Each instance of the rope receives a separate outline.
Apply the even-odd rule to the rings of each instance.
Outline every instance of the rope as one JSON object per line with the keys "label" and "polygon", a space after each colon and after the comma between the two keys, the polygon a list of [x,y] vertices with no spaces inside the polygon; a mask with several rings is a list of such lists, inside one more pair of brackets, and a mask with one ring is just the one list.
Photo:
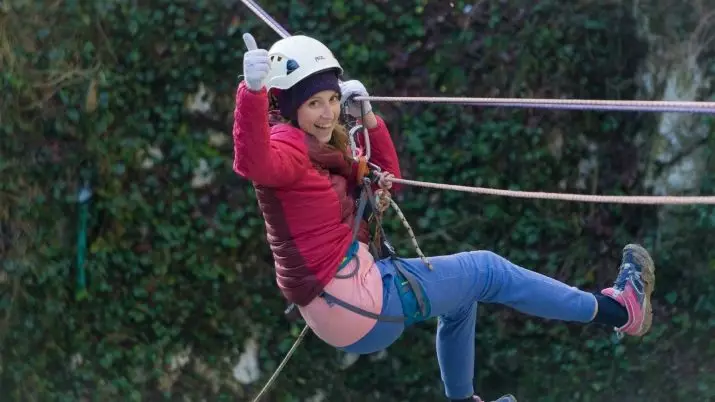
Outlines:
{"label": "rope", "polygon": [[521,198],[540,199],[572,201],[581,202],[604,203],[640,204],[663,205],[670,205],[715,204],[715,196],[614,196],[537,192],[506,190],[481,187],[472,187],[457,185],[438,183],[424,182],[412,180],[393,178],[388,178],[391,182],[414,186],[481,194]]}
{"label": "rope", "polygon": [[376,191],[375,193],[377,200],[378,213],[382,214],[389,208],[392,200],[389,192],[385,189],[381,188]]}
{"label": "rope", "polygon": [[633,111],[701,113],[715,114],[715,102],[673,101],[643,101],[609,100],[559,99],[502,98],[447,97],[398,97],[376,96],[359,96],[354,99],[358,101],[393,102],[442,103],[476,105],[503,107],[562,109],[617,111]]}
{"label": "rope", "polygon": [[435,269],[434,268],[420,248],[413,230],[412,230],[411,226],[396,202],[390,198],[390,204],[397,214],[403,225],[407,230],[411,241],[416,250],[417,253],[420,258],[427,266],[431,270]]}
{"label": "rope", "polygon": [[294,343],[284,358],[259,393],[253,400],[253,402],[258,402],[265,393],[275,381],[280,373],[291,357],[303,340],[309,329],[309,325],[305,325],[303,329]]}
{"label": "rope", "polygon": [[243,4],[245,5],[270,27],[283,38],[289,37],[290,35],[288,31],[286,30],[277,22],[255,2],[251,0],[242,0]]}
{"label": "rope", "polygon": [[[413,245],[418,255],[423,262],[430,270],[435,269],[421,249],[411,226],[396,202],[391,197],[391,195],[387,189],[380,189],[376,191],[375,195],[377,199],[377,208],[378,210],[376,216],[377,224],[382,226],[382,217],[385,211],[391,207],[395,210],[401,222],[406,229]],[[376,230],[375,238],[374,242],[379,243],[380,237],[380,230]]]}

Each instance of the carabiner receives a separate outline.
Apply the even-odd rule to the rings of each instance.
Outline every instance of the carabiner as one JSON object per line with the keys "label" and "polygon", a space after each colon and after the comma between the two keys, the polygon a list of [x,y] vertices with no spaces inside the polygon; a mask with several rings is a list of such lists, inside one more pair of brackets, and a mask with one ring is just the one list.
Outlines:
{"label": "carabiner", "polygon": [[371,155],[370,141],[368,132],[366,128],[362,125],[358,124],[351,129],[349,133],[349,139],[353,154],[353,158],[360,156],[358,152],[357,143],[355,139],[355,136],[358,131],[362,130],[365,146],[365,150],[364,155],[368,161]]}
{"label": "carabiner", "polygon": [[349,134],[349,141],[353,159],[357,161],[359,156],[360,156],[360,152],[357,146],[357,144],[354,137],[356,131],[362,128],[361,124],[356,126],[350,129]]}

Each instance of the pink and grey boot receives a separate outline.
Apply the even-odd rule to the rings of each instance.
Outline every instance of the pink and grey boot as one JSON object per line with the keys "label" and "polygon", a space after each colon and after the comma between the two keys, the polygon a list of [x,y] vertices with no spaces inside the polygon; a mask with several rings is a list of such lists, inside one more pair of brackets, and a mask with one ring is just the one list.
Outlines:
{"label": "pink and grey boot", "polygon": [[624,247],[622,254],[622,260],[618,276],[613,286],[602,290],[601,293],[615,300],[627,309],[628,319],[626,324],[619,328],[613,328],[621,338],[624,333],[633,336],[642,336],[649,331],[652,323],[652,314],[651,295],[654,289],[655,281],[655,265],[650,255],[642,246],[630,244]]}

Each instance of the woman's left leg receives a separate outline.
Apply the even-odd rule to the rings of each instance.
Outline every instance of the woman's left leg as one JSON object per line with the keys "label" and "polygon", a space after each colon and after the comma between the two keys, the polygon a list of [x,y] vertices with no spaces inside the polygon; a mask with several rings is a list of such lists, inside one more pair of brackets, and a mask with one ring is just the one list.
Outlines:
{"label": "woman's left leg", "polygon": [[431,317],[439,317],[460,312],[460,316],[470,310],[475,302],[503,304],[529,315],[550,319],[585,323],[593,320],[596,310],[596,300],[594,295],[534,271],[529,270],[515,264],[503,257],[490,251],[472,251],[428,258],[433,266],[433,270],[429,270],[420,258],[401,259],[406,269],[416,277],[424,288],[431,305]]}
{"label": "woman's left leg", "polygon": [[474,343],[478,302],[503,304],[530,315],[567,321],[588,322],[595,316],[596,300],[593,294],[582,291],[536,272],[525,269],[490,251],[475,251],[428,258],[434,268],[430,271],[420,258],[401,259],[404,268],[416,277],[423,288],[431,309],[430,318],[439,317],[436,344],[436,352],[447,397],[451,399],[465,398],[474,394],[473,384],[475,359]]}

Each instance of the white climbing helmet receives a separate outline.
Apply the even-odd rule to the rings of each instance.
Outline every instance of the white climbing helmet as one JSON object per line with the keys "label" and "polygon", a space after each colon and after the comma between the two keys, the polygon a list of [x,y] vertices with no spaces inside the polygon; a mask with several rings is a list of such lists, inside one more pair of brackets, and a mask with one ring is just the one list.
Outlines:
{"label": "white climbing helmet", "polygon": [[265,81],[266,87],[269,91],[274,88],[284,90],[290,88],[303,79],[315,73],[330,69],[338,69],[338,75],[342,75],[343,69],[329,48],[319,41],[308,36],[296,35],[279,40],[269,49],[268,54],[271,64],[271,69]]}

